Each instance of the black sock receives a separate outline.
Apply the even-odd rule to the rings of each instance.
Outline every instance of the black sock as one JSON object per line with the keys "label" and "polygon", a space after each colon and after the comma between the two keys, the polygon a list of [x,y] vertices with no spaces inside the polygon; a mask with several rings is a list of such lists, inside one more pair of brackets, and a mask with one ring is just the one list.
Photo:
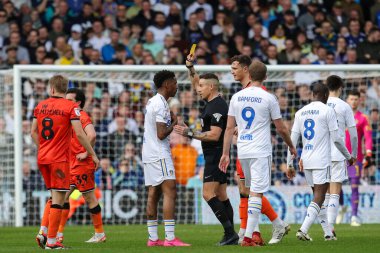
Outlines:
{"label": "black sock", "polygon": [[234,233],[234,229],[227,215],[224,204],[215,196],[207,202],[213,211],[216,217],[220,222],[222,224],[226,234],[232,234]]}
{"label": "black sock", "polygon": [[233,227],[234,223],[233,218],[234,215],[232,206],[229,200],[229,199],[226,200],[222,202],[224,204],[227,216],[229,219]]}

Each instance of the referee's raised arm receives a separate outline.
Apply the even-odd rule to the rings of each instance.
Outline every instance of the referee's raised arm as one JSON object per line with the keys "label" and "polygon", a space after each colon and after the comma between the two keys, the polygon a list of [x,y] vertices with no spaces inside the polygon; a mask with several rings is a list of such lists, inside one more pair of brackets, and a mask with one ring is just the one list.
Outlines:
{"label": "referee's raised arm", "polygon": [[189,78],[191,82],[192,86],[193,89],[196,90],[197,86],[199,83],[199,76],[196,72],[194,66],[195,59],[195,55],[191,54],[189,54],[186,59],[186,66],[188,69]]}

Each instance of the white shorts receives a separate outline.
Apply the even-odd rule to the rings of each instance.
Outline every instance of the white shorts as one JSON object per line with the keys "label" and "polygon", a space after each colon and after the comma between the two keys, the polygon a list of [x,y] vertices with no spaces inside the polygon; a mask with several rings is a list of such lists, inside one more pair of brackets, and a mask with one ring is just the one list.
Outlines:
{"label": "white shorts", "polygon": [[313,184],[322,185],[329,182],[330,176],[330,167],[326,168],[328,169],[305,169],[304,172],[307,184],[312,187],[315,185]]}
{"label": "white shorts", "polygon": [[161,159],[155,162],[149,163],[144,163],[144,171],[145,185],[148,186],[155,186],[160,185],[163,181],[168,180],[175,180],[175,171],[172,159],[165,158],[167,159]]}
{"label": "white shorts", "polygon": [[343,161],[334,161],[332,162],[332,166],[330,180],[328,181],[333,182],[341,183],[347,180],[348,180],[347,165],[345,160]]}
{"label": "white shorts", "polygon": [[272,156],[259,158],[243,159],[239,159],[245,176],[245,186],[250,187],[250,191],[256,193],[264,193],[268,191],[271,183],[271,174]]}

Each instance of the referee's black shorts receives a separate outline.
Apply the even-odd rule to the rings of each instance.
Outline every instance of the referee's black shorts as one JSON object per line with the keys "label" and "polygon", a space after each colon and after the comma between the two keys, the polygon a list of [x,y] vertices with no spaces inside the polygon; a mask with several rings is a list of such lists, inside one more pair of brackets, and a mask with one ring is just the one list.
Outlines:
{"label": "referee's black shorts", "polygon": [[218,183],[223,184],[227,183],[227,175],[221,171],[220,171],[219,167],[219,163],[222,155],[223,149],[221,148],[212,148],[214,149],[207,150],[203,150],[205,162],[205,166],[204,173],[203,181],[204,183],[209,182],[220,182]]}

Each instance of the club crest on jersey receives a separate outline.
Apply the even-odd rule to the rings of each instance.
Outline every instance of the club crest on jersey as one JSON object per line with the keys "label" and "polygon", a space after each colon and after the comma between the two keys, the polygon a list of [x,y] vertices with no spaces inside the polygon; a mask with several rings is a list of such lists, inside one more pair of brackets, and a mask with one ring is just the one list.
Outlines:
{"label": "club crest on jersey", "polygon": [[222,116],[220,113],[214,113],[213,115],[217,122],[219,122],[219,121]]}
{"label": "club crest on jersey", "polygon": [[76,108],[74,108],[74,111],[75,113],[78,117],[81,116],[80,109]]}

